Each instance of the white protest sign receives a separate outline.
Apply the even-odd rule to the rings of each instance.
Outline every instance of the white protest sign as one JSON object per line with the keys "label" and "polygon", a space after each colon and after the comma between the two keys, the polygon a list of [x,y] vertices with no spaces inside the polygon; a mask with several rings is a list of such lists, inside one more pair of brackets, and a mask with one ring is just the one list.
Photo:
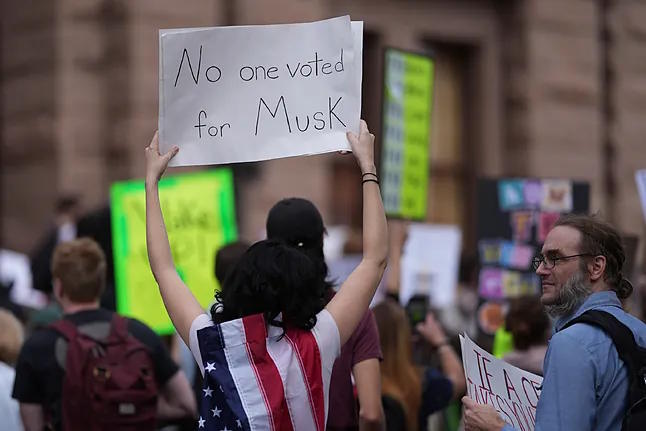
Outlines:
{"label": "white protest sign", "polygon": [[363,22],[353,22],[346,16],[312,23],[160,30],[159,127],[161,152],[176,144],[181,150],[170,163],[174,166],[213,164],[254,161],[350,149],[345,135],[348,130],[358,132],[361,106],[361,87]]}
{"label": "white protest sign", "polygon": [[0,282],[7,285],[11,285],[10,296],[10,300],[16,304],[36,309],[40,309],[46,306],[48,302],[47,296],[42,292],[34,289],[32,283],[32,275],[29,258],[27,255],[6,249],[0,249]]}
{"label": "white protest sign", "polygon": [[540,388],[542,384],[542,377],[519,369],[495,357],[482,349],[466,335],[460,335],[463,363],[467,384],[467,393],[470,398],[481,404],[488,404],[494,407],[499,413],[502,419],[520,431],[533,431],[535,427],[536,408],[540,394]]}
{"label": "white protest sign", "polygon": [[461,230],[456,226],[415,223],[409,226],[401,260],[401,268],[399,297],[401,303],[404,307],[415,294],[428,295],[430,304],[434,307],[441,308],[454,304],[456,290],[461,249]]}
{"label": "white protest sign", "polygon": [[635,176],[636,181],[638,190],[640,197],[642,207],[643,215],[646,222],[646,169],[642,170],[636,171]]}

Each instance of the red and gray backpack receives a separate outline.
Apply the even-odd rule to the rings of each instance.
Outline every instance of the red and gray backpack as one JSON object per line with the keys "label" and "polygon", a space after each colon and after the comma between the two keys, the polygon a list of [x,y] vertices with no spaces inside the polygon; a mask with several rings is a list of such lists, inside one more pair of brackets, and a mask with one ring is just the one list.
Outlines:
{"label": "red and gray backpack", "polygon": [[62,389],[61,412],[63,430],[85,430],[89,431],[110,430],[154,430],[156,425],[157,399],[157,384],[155,378],[152,356],[148,347],[127,332],[127,320],[115,313],[112,319],[108,337],[102,340],[96,339],[79,331],[73,323],[64,318],[49,325],[64,336],[68,340]]}

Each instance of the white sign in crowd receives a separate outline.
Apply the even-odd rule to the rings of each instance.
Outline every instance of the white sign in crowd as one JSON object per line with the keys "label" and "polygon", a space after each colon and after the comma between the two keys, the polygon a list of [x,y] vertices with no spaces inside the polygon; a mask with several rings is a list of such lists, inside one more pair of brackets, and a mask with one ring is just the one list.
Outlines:
{"label": "white sign in crowd", "polygon": [[[462,237],[461,231],[458,226],[433,224],[414,223],[409,226],[401,260],[401,275],[399,297],[401,303],[404,307],[414,295],[428,296],[430,305],[435,308],[445,308],[455,303],[456,289],[458,282],[458,269],[460,257]],[[442,246],[429,247],[429,243]]]}
{"label": "white sign in crowd", "polygon": [[644,218],[646,222],[646,169],[636,171],[635,176],[636,181],[639,195],[641,201]]}
{"label": "white sign in crowd", "polygon": [[361,105],[362,48],[363,22],[350,22],[348,15],[317,22],[300,24],[245,26],[160,30],[159,122],[160,148],[164,152],[176,144],[181,150],[171,162],[173,166],[196,165],[254,161],[350,149],[345,135],[348,129],[358,133]]}
{"label": "white sign in crowd", "polygon": [[463,363],[467,384],[467,395],[478,403],[491,405],[498,411],[502,419],[519,431],[534,431],[536,410],[543,378],[525,371],[511,365],[495,357],[482,349],[467,336],[460,335]]}

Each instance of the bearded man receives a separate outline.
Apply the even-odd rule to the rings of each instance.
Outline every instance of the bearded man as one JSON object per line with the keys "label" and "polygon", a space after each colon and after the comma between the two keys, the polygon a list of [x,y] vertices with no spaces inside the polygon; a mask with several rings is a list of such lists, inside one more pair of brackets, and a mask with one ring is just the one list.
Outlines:
{"label": "bearded man", "polygon": [[[595,217],[576,215],[568,215],[560,218],[547,236],[540,255],[534,259],[534,267],[542,282],[541,301],[550,315],[555,319],[554,330],[544,361],[544,378],[542,392],[537,406],[535,430],[590,431],[619,431],[626,411],[629,381],[626,366],[620,358],[611,338],[600,327],[582,323],[566,324],[588,310],[600,310],[611,314],[631,330],[638,345],[646,347],[646,324],[624,311],[620,300],[627,298],[632,292],[632,286],[622,273],[625,255],[620,236],[613,227]],[[500,417],[494,408],[488,405],[480,405],[468,398],[463,397],[465,430],[513,430]]]}

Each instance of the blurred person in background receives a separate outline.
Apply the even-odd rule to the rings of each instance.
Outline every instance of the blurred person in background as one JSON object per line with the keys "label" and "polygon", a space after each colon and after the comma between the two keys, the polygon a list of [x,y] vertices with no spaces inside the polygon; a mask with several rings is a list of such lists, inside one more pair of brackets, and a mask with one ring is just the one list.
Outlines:
{"label": "blurred person in background", "polygon": [[505,328],[512,334],[514,350],[510,351],[504,356],[503,360],[517,367],[535,374],[543,376],[543,363],[546,351],[550,328],[550,321],[538,297],[529,295],[513,299],[510,303],[510,307],[505,320]]}
{"label": "blurred person in background", "polygon": [[216,252],[214,262],[214,274],[221,289],[224,284],[226,277],[238,262],[243,254],[247,251],[251,244],[244,241],[235,241],[235,242],[224,245]]}
{"label": "blurred person in background", "polygon": [[[149,406],[155,420],[171,420],[196,416],[196,404],[186,377],[173,361],[161,340],[150,328],[137,320],[121,318],[111,311],[100,308],[99,301],[106,282],[106,258],[100,246],[92,239],[83,238],[58,244],[52,258],[53,292],[63,311],[63,318],[52,325],[35,331],[22,347],[17,361],[13,397],[19,401],[22,420],[27,431],[39,431],[47,427],[54,430],[69,429],[71,425],[64,422],[69,419],[101,423],[112,409],[102,407],[99,413],[93,400],[77,394],[93,389],[108,397],[115,395],[109,392],[114,385],[104,385],[105,392],[99,388],[101,372],[113,379],[140,367],[146,382],[150,382],[148,364],[152,366],[152,377],[156,385],[152,386]],[[124,370],[121,363],[94,374],[96,379],[83,378],[70,371],[70,367],[76,370],[85,369],[86,360],[104,356],[97,351],[109,352],[107,339],[111,340],[109,346],[143,347],[149,358],[130,365],[130,370]],[[144,408],[134,401],[123,413],[135,418]],[[82,356],[77,346],[86,344],[92,339],[94,355]],[[124,395],[131,387],[119,387],[119,407],[125,402]],[[116,327],[123,323],[123,335]],[[66,388],[79,391],[68,393]],[[76,358],[76,362],[69,362],[69,358]]]}
{"label": "blurred person in background", "polygon": [[22,431],[23,427],[19,412],[19,406],[17,402],[11,398],[11,393],[15,377],[15,371],[13,367],[15,364],[22,344],[24,335],[22,326],[13,314],[4,309],[0,309],[0,416],[2,423],[1,429],[7,431]]}
{"label": "blurred person in background", "polygon": [[412,362],[412,335],[409,319],[404,308],[389,298],[376,306],[373,310],[377,322],[383,355],[382,370],[382,391],[385,405],[392,405],[392,400],[396,401],[404,412],[405,424],[399,423],[397,418],[393,421],[387,416],[388,430],[426,431],[427,427],[427,419],[429,415],[448,406],[449,402],[457,399],[466,391],[466,383],[460,358],[450,344],[444,331],[435,319],[432,313],[428,313],[425,320],[416,326],[416,330],[434,349],[439,357],[440,369],[427,367],[422,369]]}
{"label": "blurred person in background", "polygon": [[[380,394],[380,366],[381,354],[378,330],[371,310],[367,310],[348,341],[343,345],[340,355],[334,363],[330,383],[330,406],[326,429],[331,431],[342,430],[382,430],[384,425],[384,417]],[[326,231],[320,213],[314,204],[308,200],[300,198],[288,198],[280,201],[274,205],[268,214],[266,225],[268,239],[281,240],[305,253],[315,263],[319,277],[325,286],[324,303],[329,302],[335,295],[332,282],[328,280],[328,270],[323,251],[323,242]],[[356,386],[359,408],[358,413],[353,390],[352,375]]]}
{"label": "blurred person in background", "polygon": [[52,290],[52,279],[50,267],[51,258],[55,247],[59,243],[75,239],[77,235],[77,224],[80,214],[80,205],[78,197],[74,195],[64,195],[57,199],[54,211],[54,224],[36,248],[31,255],[31,264],[33,283],[33,288],[50,294]]}

